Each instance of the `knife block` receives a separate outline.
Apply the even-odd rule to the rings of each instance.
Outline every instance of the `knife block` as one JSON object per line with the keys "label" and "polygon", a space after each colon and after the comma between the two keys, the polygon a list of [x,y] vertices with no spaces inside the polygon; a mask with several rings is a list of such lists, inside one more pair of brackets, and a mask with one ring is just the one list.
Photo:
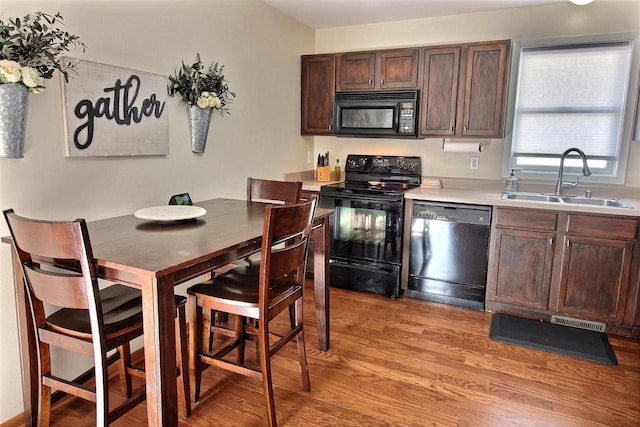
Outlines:
{"label": "knife block", "polygon": [[316,181],[321,181],[323,182],[330,181],[330,167],[328,166],[317,166],[316,173]]}

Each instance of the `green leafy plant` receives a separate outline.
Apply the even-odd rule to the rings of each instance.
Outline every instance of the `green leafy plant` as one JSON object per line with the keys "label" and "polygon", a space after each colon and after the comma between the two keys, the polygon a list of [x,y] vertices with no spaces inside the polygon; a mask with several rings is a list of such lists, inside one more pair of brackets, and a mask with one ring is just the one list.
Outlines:
{"label": "green leafy plant", "polygon": [[230,114],[229,110],[227,106],[231,98],[236,98],[236,93],[230,91],[223,74],[224,65],[220,65],[216,62],[205,68],[202,62],[199,54],[196,54],[195,62],[191,65],[186,65],[182,60],[182,67],[173,75],[169,75],[169,83],[167,87],[168,94],[173,97],[179,93],[182,97],[181,101],[191,106],[197,105],[201,108],[212,108],[220,111],[222,115],[224,113]]}
{"label": "green leafy plant", "polygon": [[28,14],[21,18],[9,18],[6,22],[0,19],[0,84],[9,83],[22,83],[28,87],[31,92],[41,92],[44,88],[44,80],[52,78],[55,70],[59,71],[67,81],[75,65],[63,57],[64,53],[69,51],[71,47],[81,47],[85,51],[86,45],[79,40],[79,36],[74,35],[62,30],[58,25],[63,24],[63,19],[59,12],[54,15],[41,12],[37,12],[33,14]]}

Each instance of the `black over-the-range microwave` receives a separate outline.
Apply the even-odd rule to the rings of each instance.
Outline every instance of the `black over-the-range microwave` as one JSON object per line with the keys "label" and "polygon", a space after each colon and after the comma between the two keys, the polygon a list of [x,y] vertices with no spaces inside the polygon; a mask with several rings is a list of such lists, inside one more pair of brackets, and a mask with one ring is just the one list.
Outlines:
{"label": "black over-the-range microwave", "polygon": [[390,138],[401,137],[416,138],[418,134],[418,90],[408,91],[343,92],[337,92],[335,96],[334,133],[339,136],[386,137]]}

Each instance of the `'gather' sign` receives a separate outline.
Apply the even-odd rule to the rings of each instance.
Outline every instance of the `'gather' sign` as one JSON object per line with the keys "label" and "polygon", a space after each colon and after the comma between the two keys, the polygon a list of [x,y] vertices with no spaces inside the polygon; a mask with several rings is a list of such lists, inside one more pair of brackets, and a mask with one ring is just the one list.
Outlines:
{"label": "'gather' sign", "polygon": [[167,81],[165,76],[82,60],[72,60],[78,62],[74,69],[78,72],[71,75],[68,83],[63,81],[63,104],[65,131],[67,141],[67,157],[105,156],[166,155],[169,150],[168,120],[166,87]]}

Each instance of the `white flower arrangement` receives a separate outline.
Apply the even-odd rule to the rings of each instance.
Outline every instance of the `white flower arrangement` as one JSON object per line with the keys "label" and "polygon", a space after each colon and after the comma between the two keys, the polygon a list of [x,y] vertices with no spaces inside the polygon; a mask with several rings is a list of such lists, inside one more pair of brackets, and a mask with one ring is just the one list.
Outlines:
{"label": "white flower arrangement", "polygon": [[21,18],[9,18],[6,22],[0,19],[0,84],[16,83],[23,84],[33,93],[39,93],[45,89],[44,80],[52,78],[55,70],[59,71],[68,82],[68,72],[73,70],[75,64],[66,61],[63,55],[72,47],[83,47],[83,52],[86,47],[77,36],[62,30],[58,25],[63,23],[63,17],[58,13],[52,15],[40,12],[28,14]]}
{"label": "white flower arrangement", "polygon": [[180,93],[182,102],[192,106],[197,106],[201,108],[212,108],[224,113],[230,114],[227,105],[236,94],[230,90],[223,74],[224,65],[219,65],[217,62],[205,67],[202,62],[199,54],[196,54],[195,62],[191,65],[186,65],[183,61],[180,67],[174,75],[168,75],[169,83],[167,87],[168,94],[173,97]]}
{"label": "white flower arrangement", "polygon": [[203,91],[198,98],[196,102],[197,106],[201,108],[211,108],[218,109],[222,106],[222,102],[218,96],[215,92],[211,92]]}
{"label": "white flower arrangement", "polygon": [[32,67],[22,66],[18,62],[7,60],[0,60],[0,82],[4,84],[9,83],[22,83],[29,88],[29,91],[33,93],[41,93],[45,88],[44,83],[44,79],[41,77],[36,69]]}

